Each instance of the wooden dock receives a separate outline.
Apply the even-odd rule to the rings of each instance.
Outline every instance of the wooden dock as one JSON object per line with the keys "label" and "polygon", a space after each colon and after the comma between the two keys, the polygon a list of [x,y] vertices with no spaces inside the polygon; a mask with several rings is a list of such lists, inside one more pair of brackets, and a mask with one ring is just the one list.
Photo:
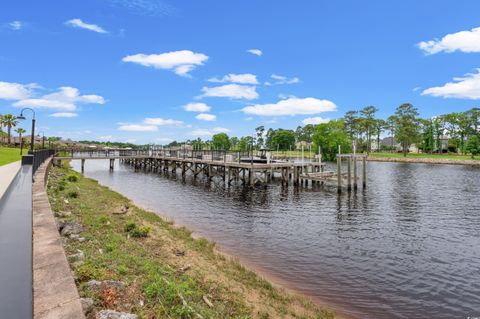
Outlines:
{"label": "wooden dock", "polygon": [[[259,164],[254,157],[239,152],[205,151],[176,151],[158,150],[154,151],[118,150],[109,151],[72,151],[70,156],[56,156],[54,161],[71,160],[80,160],[82,174],[84,170],[86,160],[109,160],[109,169],[113,170],[116,159],[137,169],[144,169],[156,172],[162,172],[175,174],[179,173],[184,179],[188,174],[195,179],[204,178],[210,181],[214,179],[220,179],[228,185],[239,183],[250,186],[266,184],[277,178],[285,185],[293,184],[295,186],[329,184],[337,182],[338,191],[341,192],[344,184],[348,191],[352,189],[351,167],[353,166],[353,188],[357,189],[358,176],[356,163],[359,158],[363,158],[363,186],[365,187],[366,170],[365,155],[342,154],[337,156],[337,172],[331,171],[325,171],[325,165],[321,160],[321,155],[317,160],[299,161],[269,160]],[[347,173],[341,173],[342,163],[347,160]]]}

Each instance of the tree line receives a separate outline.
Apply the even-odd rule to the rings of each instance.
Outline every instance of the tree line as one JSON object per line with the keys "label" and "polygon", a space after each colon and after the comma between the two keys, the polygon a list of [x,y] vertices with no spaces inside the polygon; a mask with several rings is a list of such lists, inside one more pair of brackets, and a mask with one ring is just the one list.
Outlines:
{"label": "tree line", "polygon": [[[251,136],[235,137],[230,137],[225,133],[217,133],[209,140],[198,139],[185,141],[195,149],[215,149],[239,151],[249,151],[264,148],[281,151],[295,150],[301,144],[311,148],[316,154],[320,149],[323,157],[328,160],[334,159],[340,146],[342,152],[352,152],[354,146],[357,152],[388,151],[401,151],[406,157],[411,146],[415,145],[419,152],[428,153],[444,153],[444,152],[476,155],[480,154],[480,108],[473,108],[464,112],[454,112],[429,118],[421,118],[416,107],[408,102],[397,107],[394,113],[386,119],[377,118],[378,107],[368,106],[361,109],[346,112],[343,118],[315,125],[298,126],[295,130],[278,128],[266,130],[265,126],[259,126]],[[390,137],[388,144],[382,143],[382,136]],[[174,141],[167,146],[178,146],[184,144]]]}

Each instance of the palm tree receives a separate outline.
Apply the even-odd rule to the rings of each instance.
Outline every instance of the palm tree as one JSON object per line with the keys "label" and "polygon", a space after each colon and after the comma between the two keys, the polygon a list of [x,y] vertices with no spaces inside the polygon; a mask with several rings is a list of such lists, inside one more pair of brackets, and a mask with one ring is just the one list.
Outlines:
{"label": "palm tree", "polygon": [[26,130],[22,128],[18,128],[16,129],[15,130],[15,131],[18,135],[19,133],[19,140],[21,144],[22,142],[22,133],[23,135],[26,131]]}
{"label": "palm tree", "polygon": [[7,143],[10,144],[11,142],[11,128],[16,126],[18,124],[18,120],[17,119],[14,115],[10,114],[4,114],[2,118],[3,125],[7,127]]}
{"label": "palm tree", "polygon": [[3,129],[3,115],[0,114],[0,136],[2,144],[3,142],[3,138],[4,134]]}

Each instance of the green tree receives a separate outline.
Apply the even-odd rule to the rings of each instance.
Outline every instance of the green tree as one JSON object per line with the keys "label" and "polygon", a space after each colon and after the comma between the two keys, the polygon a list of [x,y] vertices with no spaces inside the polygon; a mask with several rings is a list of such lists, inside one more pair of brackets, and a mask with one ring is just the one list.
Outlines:
{"label": "green tree", "polygon": [[418,111],[411,103],[406,103],[401,105],[397,108],[394,116],[395,128],[395,137],[398,143],[400,143],[402,147],[404,157],[406,157],[410,145],[414,143],[418,140],[419,136],[419,126]]}
{"label": "green tree", "polygon": [[466,147],[466,151],[469,153],[471,153],[472,159],[477,155],[480,154],[480,139],[478,135],[472,135],[468,140]]}
{"label": "green tree", "polygon": [[421,147],[423,151],[423,152],[430,153],[434,151],[435,149],[435,129],[433,120],[421,120],[422,130],[422,143]]}
{"label": "green tree", "polygon": [[240,151],[245,152],[249,150],[251,150],[251,148],[253,144],[253,138],[250,136],[245,136],[240,138],[237,145],[237,149]]}
{"label": "green tree", "polygon": [[7,144],[10,144],[11,142],[11,131],[12,127],[16,127],[16,126],[18,123],[18,121],[16,117],[11,114],[6,114],[2,116],[2,124],[7,127]]}
{"label": "green tree", "polygon": [[291,130],[278,129],[271,132],[269,139],[269,142],[267,146],[272,149],[287,150],[294,147],[296,139],[295,138],[295,132]]}
{"label": "green tree", "polygon": [[229,150],[231,145],[230,146],[230,141],[229,136],[225,133],[219,133],[212,136],[212,144],[214,148],[214,149],[221,150]]}
{"label": "green tree", "polygon": [[344,116],[345,129],[349,137],[352,142],[356,140],[358,138],[359,130],[359,126],[360,122],[358,116],[358,111],[348,111]]}
{"label": "green tree", "polygon": [[345,130],[345,123],[343,119],[338,120],[333,120],[327,123],[323,123],[316,126],[316,130],[313,139],[314,150],[318,150],[320,146],[322,153],[322,157],[326,160],[334,160],[338,151],[338,146],[342,147],[341,148],[342,152],[351,152],[351,145],[348,134]]}
{"label": "green tree", "polygon": [[265,129],[265,127],[264,126],[260,126],[255,129],[256,133],[256,146],[258,150],[264,146],[264,140],[263,136]]}
{"label": "green tree", "polygon": [[376,123],[375,114],[378,110],[375,106],[367,106],[360,111],[360,113],[362,117],[362,126],[366,135],[366,147],[367,153],[371,152],[371,139],[376,127]]}

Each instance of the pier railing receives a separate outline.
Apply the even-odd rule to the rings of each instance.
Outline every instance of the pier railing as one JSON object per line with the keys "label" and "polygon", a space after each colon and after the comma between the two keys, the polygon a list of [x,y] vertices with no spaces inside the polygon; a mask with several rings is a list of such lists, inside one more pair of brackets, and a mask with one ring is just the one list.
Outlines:
{"label": "pier railing", "polygon": [[[77,150],[73,149],[66,153],[60,154],[73,159],[77,158],[104,158],[106,159],[128,157],[164,157],[173,158],[196,159],[207,161],[240,162],[252,162],[260,157],[257,151],[236,151],[214,150],[200,150],[176,148],[160,148],[158,149],[149,149],[127,150],[121,149],[99,150]],[[278,160],[286,162],[312,162],[317,161],[313,158],[276,158],[272,155],[269,160]]]}

